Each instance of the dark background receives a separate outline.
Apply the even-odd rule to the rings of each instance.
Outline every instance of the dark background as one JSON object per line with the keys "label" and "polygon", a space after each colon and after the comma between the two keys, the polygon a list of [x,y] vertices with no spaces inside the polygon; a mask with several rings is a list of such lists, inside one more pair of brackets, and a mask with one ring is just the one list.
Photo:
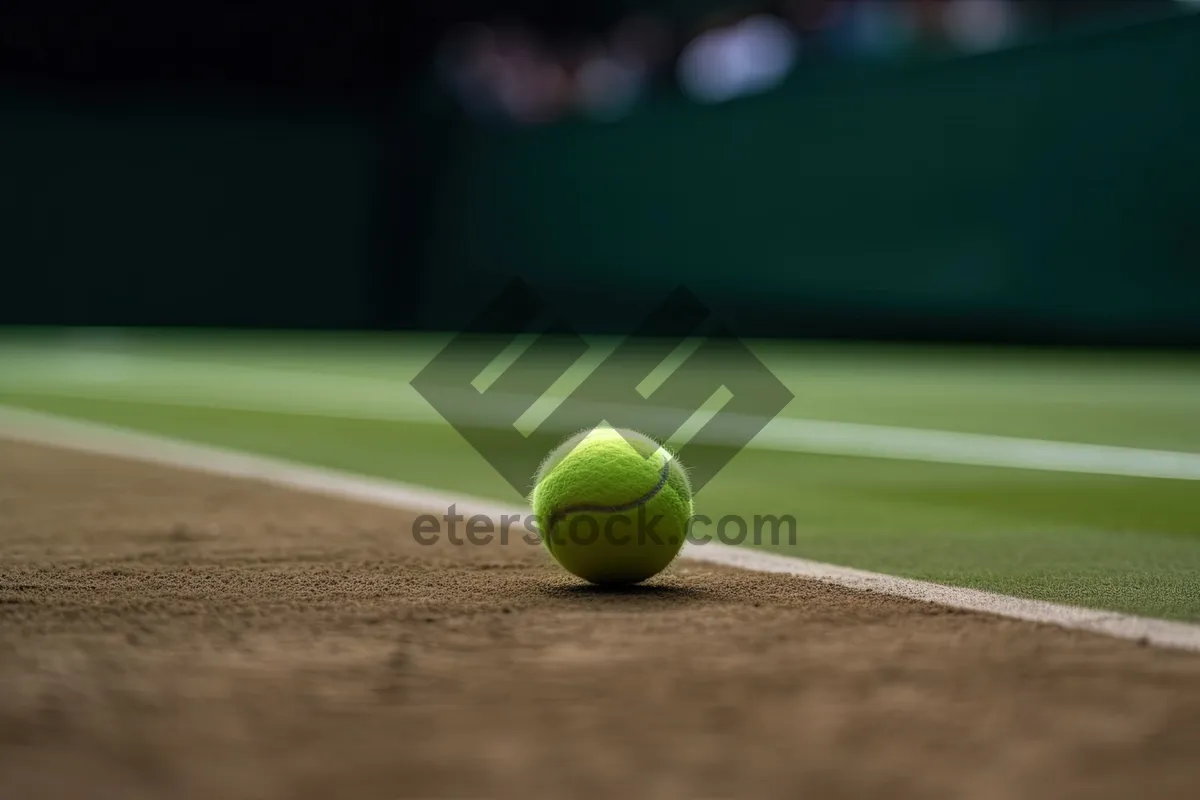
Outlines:
{"label": "dark background", "polygon": [[[1025,154],[1051,180],[1059,154],[1087,149],[1092,124],[1113,128],[1105,112],[1128,129],[1093,147],[1095,169],[1076,163],[1045,187],[973,188],[1018,217],[1040,199],[1055,222],[1039,228],[1048,262],[1030,258],[1020,284],[974,268],[967,294],[948,292],[945,270],[919,268],[962,223],[952,219],[959,185],[931,199],[927,235],[907,256],[882,239],[877,250],[862,245],[871,234],[848,229],[811,251],[779,238],[812,268],[857,275],[840,261],[889,271],[891,283],[855,276],[844,286],[822,283],[771,284],[783,266],[689,261],[677,237],[706,218],[698,211],[662,209],[662,223],[638,239],[597,186],[612,172],[603,159],[624,147],[643,154],[635,172],[671,176],[695,198],[688,181],[648,142],[681,119],[702,160],[704,142],[746,130],[743,159],[752,161],[761,141],[790,139],[786,94],[727,110],[696,110],[671,97],[611,135],[570,122],[532,131],[488,130],[466,119],[437,88],[432,64],[445,35],[464,22],[517,19],[549,37],[586,37],[646,4],[625,0],[588,4],[447,0],[417,8],[385,2],[180,2],[169,4],[9,0],[0,7],[0,249],[5,288],[0,298],[0,324],[157,325],[385,329],[458,327],[497,281],[513,274],[544,281],[552,302],[594,311],[659,289],[646,275],[698,276],[702,296],[745,334],[855,338],[1190,345],[1200,343],[1200,256],[1188,162],[1162,148],[1186,145],[1196,113],[1173,112],[1196,86],[1194,21],[1147,22],[1135,32],[1098,33],[1100,44],[1056,44],[1113,21],[1174,13],[1173,2],[1051,2],[1035,4],[1050,43],[961,67],[951,64],[857,80],[848,65],[798,79],[791,98],[819,99],[825,120],[872,97],[892,115],[921,107],[947,118],[904,129],[918,142],[969,116],[983,141],[999,128],[1021,133],[989,144]],[[1035,87],[1059,62],[1105,48],[1093,84],[1079,85],[1081,108],[1037,123],[1044,152],[1029,150],[1026,105],[953,106],[996,85]],[[563,183],[603,230],[594,244],[584,235],[556,245],[509,235],[523,221],[543,219],[550,231],[571,231],[578,218],[553,219],[556,201],[533,196],[579,164],[592,164],[592,184]],[[1090,264],[1115,249],[1100,236],[1085,248],[1058,229],[1087,228],[1140,208],[1145,210],[1099,290],[1089,284]],[[1142,67],[1122,68],[1125,49],[1158,53],[1156,26],[1172,25],[1173,73],[1149,74],[1163,60],[1146,55]],[[767,208],[734,212],[747,233],[730,228],[727,243],[758,241],[754,220],[791,208],[779,197]],[[1071,209],[1090,173],[1119,201],[1078,215]],[[848,205],[870,195],[881,161],[866,159],[854,174],[829,176],[855,189]],[[657,7],[685,28],[719,3],[664,2]],[[939,169],[896,150],[908,186],[937,182]],[[637,315],[593,314],[583,326],[620,330]],[[1139,111],[1123,112],[1111,94],[1153,98]],[[791,168],[797,181],[812,179],[802,151]],[[1019,65],[966,85],[1007,57]],[[981,175],[995,175],[1003,163],[980,158]],[[604,263],[588,257],[606,245],[618,256]],[[966,158],[972,141],[957,138],[953,158]],[[1120,165],[1131,142],[1147,151]],[[889,209],[907,205],[903,192],[892,194]],[[1053,78],[1066,86],[1073,78],[1066,67]],[[1132,286],[1152,287],[1130,301]],[[1153,93],[1135,81],[1155,80]],[[527,164],[513,175],[504,164]]]}

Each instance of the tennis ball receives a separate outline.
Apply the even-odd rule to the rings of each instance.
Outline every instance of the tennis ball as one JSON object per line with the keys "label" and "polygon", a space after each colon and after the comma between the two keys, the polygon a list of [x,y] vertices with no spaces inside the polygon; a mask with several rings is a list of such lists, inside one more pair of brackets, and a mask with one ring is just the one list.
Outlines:
{"label": "tennis ball", "polygon": [[548,455],[537,471],[530,501],[544,546],[563,568],[578,577],[598,585],[634,584],[645,580],[664,570],[682,549],[693,510],[691,488],[684,466],[666,448],[641,433],[599,425],[568,438]]}

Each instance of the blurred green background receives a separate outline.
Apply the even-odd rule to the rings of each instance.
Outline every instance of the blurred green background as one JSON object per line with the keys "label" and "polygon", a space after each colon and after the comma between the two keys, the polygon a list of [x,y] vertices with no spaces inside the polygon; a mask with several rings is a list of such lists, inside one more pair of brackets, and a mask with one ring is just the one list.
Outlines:
{"label": "blurred green background", "polygon": [[[664,292],[685,283],[742,335],[1164,345],[1200,343],[1200,237],[1193,219],[1200,196],[1200,15],[1179,13],[1143,22],[1085,26],[980,52],[903,58],[805,58],[773,88],[713,104],[650,82],[640,102],[613,121],[568,114],[541,124],[501,124],[465,115],[431,68],[368,99],[133,87],[51,91],[30,82],[0,85],[0,230],[6,274],[0,319],[14,323],[214,325],[454,330],[509,276],[521,276],[570,314],[580,330],[627,331]],[[856,2],[845,8],[900,9],[906,5]]]}

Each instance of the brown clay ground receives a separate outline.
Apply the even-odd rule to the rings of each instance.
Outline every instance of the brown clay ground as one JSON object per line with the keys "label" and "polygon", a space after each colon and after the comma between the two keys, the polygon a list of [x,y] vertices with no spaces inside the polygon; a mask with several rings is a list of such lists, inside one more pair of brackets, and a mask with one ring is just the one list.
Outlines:
{"label": "brown clay ground", "polygon": [[0,441],[0,798],[339,798],[472,797],[952,797],[1193,796],[1200,782],[1200,657],[823,586],[800,579],[686,564],[637,592],[596,592],[562,576],[537,549],[521,543],[488,547],[415,544],[403,513],[263,485]]}

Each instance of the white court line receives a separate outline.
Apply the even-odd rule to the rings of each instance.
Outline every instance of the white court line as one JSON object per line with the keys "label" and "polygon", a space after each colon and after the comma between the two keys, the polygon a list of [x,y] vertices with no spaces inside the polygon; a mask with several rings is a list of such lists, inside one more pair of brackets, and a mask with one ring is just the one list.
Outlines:
{"label": "white court line", "polygon": [[[874,424],[831,421],[780,416],[770,420],[746,447],[754,450],[844,456],[1128,477],[1200,481],[1200,453],[1059,441]],[[157,405],[405,423],[447,425],[445,418],[413,392],[388,396],[346,393],[341,386],[334,395],[316,394],[304,390],[269,387],[225,389],[221,396],[183,391],[178,387],[136,387],[136,391],[82,386],[36,389],[40,395],[147,403]],[[620,426],[656,430],[672,425],[681,413],[675,409],[578,402],[556,432],[565,435],[605,420]],[[513,422],[504,410],[526,400],[513,395],[489,395],[489,403],[472,402],[464,393],[464,402],[452,410],[455,424],[498,430],[513,429]],[[715,424],[692,441],[716,445],[742,446],[741,430],[756,426],[756,419],[732,412],[714,416]],[[540,401],[561,402],[562,398],[544,397]]]}
{"label": "white court line", "polygon": [[[110,366],[109,359],[76,358],[65,363],[40,361],[5,376],[0,384],[54,396],[134,401],[161,405],[423,424],[446,424],[445,417],[426,402],[407,382],[360,376],[336,376],[278,367],[265,368],[214,363],[172,365],[172,372],[151,378],[163,366],[153,359],[126,355],[120,361],[132,375]],[[931,429],[778,416],[768,419],[727,412],[714,416],[713,423],[693,441],[760,450],[1144,478],[1200,480],[1200,453],[1050,440]],[[465,424],[495,430],[513,429],[512,408],[558,407],[567,398],[549,394],[538,397],[490,392],[484,402],[474,391],[449,389],[439,394],[439,405],[459,427]],[[670,430],[693,413],[670,408],[574,400],[553,433],[566,435],[604,420],[614,425],[653,431]],[[745,430],[762,429],[748,445],[743,440]]]}
{"label": "white court line", "polygon": [[[258,480],[291,488],[421,512],[441,514],[452,504],[463,515],[483,514],[496,519],[506,514],[526,515],[527,510],[514,505],[316,467],[85,422],[0,406],[0,437],[144,461],[227,476]],[[836,585],[960,609],[1138,641],[1166,648],[1200,651],[1200,625],[1161,620],[1026,599],[886,575],[711,542],[703,545],[687,544],[682,557],[689,560],[742,568],[751,571],[792,575]]]}

